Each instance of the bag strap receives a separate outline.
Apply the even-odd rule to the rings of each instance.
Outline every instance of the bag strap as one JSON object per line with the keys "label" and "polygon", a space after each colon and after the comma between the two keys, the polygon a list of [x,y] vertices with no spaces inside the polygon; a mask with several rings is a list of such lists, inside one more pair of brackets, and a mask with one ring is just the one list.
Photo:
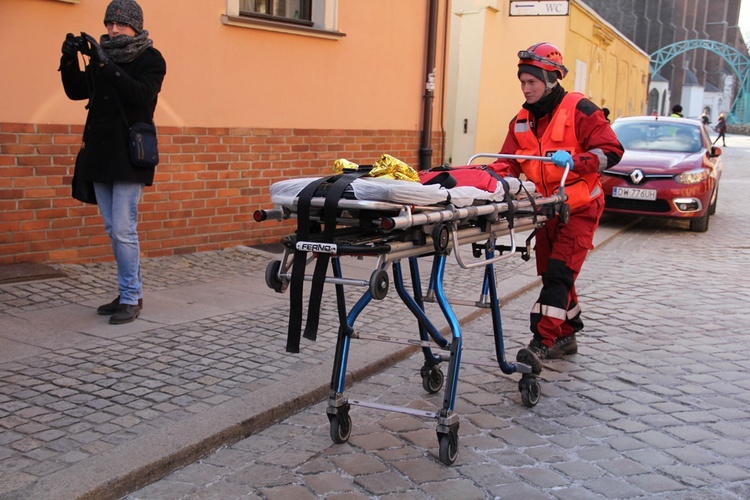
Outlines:
{"label": "bag strap", "polygon": [[447,171],[441,171],[427,181],[422,184],[425,185],[430,185],[437,184],[446,189],[450,189],[456,187],[458,181]]}

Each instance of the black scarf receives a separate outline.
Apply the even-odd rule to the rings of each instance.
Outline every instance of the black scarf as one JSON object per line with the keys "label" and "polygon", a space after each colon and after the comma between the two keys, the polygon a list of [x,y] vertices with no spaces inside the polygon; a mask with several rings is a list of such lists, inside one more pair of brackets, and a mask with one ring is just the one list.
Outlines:
{"label": "black scarf", "polygon": [[111,39],[108,35],[102,35],[100,39],[100,45],[110,59],[115,63],[119,64],[132,62],[145,50],[153,45],[153,41],[148,38],[149,33],[145,30],[135,36],[120,35]]}
{"label": "black scarf", "polygon": [[533,114],[537,122],[542,117],[551,113],[561,101],[566,94],[567,93],[561,85],[557,84],[547,95],[543,96],[540,100],[533,104],[524,103],[523,107]]}

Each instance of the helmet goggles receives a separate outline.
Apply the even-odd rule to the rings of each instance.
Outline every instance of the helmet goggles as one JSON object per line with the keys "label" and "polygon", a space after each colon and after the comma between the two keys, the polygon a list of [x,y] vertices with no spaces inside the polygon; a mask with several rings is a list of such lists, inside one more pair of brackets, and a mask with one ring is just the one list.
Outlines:
{"label": "helmet goggles", "polygon": [[536,61],[543,64],[549,65],[559,70],[561,74],[561,78],[564,78],[568,74],[568,69],[562,64],[560,64],[548,58],[543,57],[535,53],[530,50],[522,50],[518,52],[518,57],[521,61],[526,60]]}

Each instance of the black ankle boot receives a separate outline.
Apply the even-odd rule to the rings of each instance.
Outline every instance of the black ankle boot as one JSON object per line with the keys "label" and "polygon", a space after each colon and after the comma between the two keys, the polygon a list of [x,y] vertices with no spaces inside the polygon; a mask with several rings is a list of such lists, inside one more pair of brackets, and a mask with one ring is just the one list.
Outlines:
{"label": "black ankle boot", "polygon": [[124,304],[119,304],[117,311],[110,317],[109,324],[123,324],[131,322],[135,320],[139,316],[140,312],[140,308],[138,305]]}
{"label": "black ankle boot", "polygon": [[[102,315],[112,315],[116,313],[120,304],[120,296],[118,295],[112,302],[102,305],[97,308],[97,314]],[[142,299],[138,299],[138,305],[141,310],[143,307]]]}
{"label": "black ankle boot", "polygon": [[539,340],[533,339],[527,347],[519,350],[516,357],[516,361],[529,365],[532,369],[532,374],[538,375],[542,372],[543,366],[543,360],[547,358],[548,348],[542,344]]}
{"label": "black ankle boot", "polygon": [[576,337],[574,333],[563,337],[559,337],[555,342],[552,347],[548,348],[546,359],[562,359],[564,355],[575,354],[578,352]]}

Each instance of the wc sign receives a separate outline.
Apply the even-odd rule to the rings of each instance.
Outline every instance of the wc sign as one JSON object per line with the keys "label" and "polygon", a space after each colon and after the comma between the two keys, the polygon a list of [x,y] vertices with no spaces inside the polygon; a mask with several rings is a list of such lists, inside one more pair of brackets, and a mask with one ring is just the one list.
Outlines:
{"label": "wc sign", "polygon": [[569,0],[510,0],[510,16],[565,16],[569,14]]}

